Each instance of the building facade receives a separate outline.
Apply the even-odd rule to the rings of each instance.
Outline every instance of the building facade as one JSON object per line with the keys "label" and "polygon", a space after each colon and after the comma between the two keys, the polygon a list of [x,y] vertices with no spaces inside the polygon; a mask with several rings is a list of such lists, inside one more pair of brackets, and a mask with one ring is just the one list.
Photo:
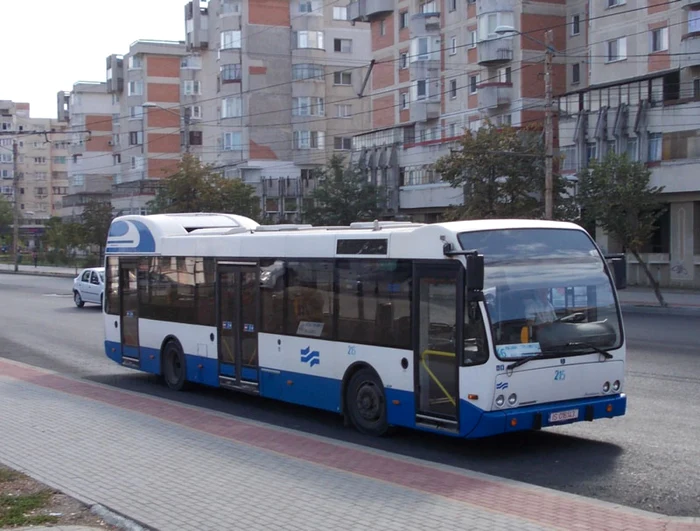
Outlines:
{"label": "building facade", "polygon": [[[575,176],[580,169],[609,152],[626,153],[631,159],[646,162],[652,171],[652,185],[663,186],[667,211],[660,220],[658,230],[645,250],[644,257],[657,279],[665,286],[700,287],[700,123],[696,118],[700,113],[700,2],[692,0],[673,2],[638,0],[595,2],[569,1],[567,8],[567,39],[566,92],[559,100],[559,130],[564,172]],[[628,274],[632,283],[646,284],[646,278],[633,257],[629,257],[630,267]],[[600,232],[597,237],[602,246],[612,251],[621,251],[620,246]]]}
{"label": "building facade", "polygon": [[70,91],[62,91],[57,94],[57,104],[58,120],[65,124],[68,132],[67,177],[67,194],[63,199],[58,214],[65,221],[78,221],[86,204],[92,201],[110,201],[111,189],[116,171],[112,158],[111,133],[112,117],[117,108],[104,82],[76,82]]}
{"label": "building facade", "polygon": [[[17,132],[17,135],[0,135],[0,193],[14,205],[16,200],[19,204],[20,238],[31,247],[38,245],[38,237],[43,234],[44,226],[51,217],[58,215],[68,190],[68,157],[69,139],[66,133],[66,124],[54,119],[30,117],[30,104],[0,99],[0,129],[5,133]],[[15,188],[13,146],[13,142],[17,142],[18,153],[17,168],[17,184]]]}
{"label": "building facade", "polygon": [[263,212],[270,219],[280,221],[299,221],[304,199],[313,188],[313,170],[323,166],[333,154],[349,156],[354,135],[371,127],[369,99],[360,97],[371,57],[369,25],[362,23],[351,23],[348,19],[346,1],[330,2],[319,0],[212,0],[208,2],[194,0],[185,6],[187,56],[183,58],[182,79],[182,103],[187,114],[189,129],[189,149],[204,161],[222,169],[226,176],[237,177],[254,186],[262,201]]}
{"label": "building facade", "polygon": [[[445,184],[431,168],[438,158],[447,154],[466,129],[478,129],[487,119],[493,123],[537,126],[543,122],[545,101],[544,70],[545,30],[552,28],[554,48],[563,49],[566,45],[566,4],[558,0],[531,2],[516,0],[357,0],[348,6],[350,20],[370,22],[372,53],[375,62],[371,80],[372,133],[354,136],[353,160],[367,171],[371,181],[387,187],[387,213],[411,216],[415,220],[434,221],[451,205],[462,203],[462,192]],[[555,57],[552,72],[554,93],[565,92],[563,59]]]}

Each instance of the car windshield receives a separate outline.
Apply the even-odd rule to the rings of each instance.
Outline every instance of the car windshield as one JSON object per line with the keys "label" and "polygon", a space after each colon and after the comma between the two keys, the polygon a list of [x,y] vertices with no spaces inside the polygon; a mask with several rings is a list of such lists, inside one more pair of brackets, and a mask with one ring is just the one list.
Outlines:
{"label": "car windshield", "polygon": [[100,280],[104,283],[104,272],[98,272]]}
{"label": "car windshield", "polygon": [[485,267],[484,290],[497,356],[503,360],[539,355],[591,352],[592,348],[609,349],[620,347],[622,337],[618,311],[611,280],[606,271],[602,257],[588,235],[582,231],[566,229],[512,229],[461,233],[458,238],[464,250],[477,250],[484,255]]}

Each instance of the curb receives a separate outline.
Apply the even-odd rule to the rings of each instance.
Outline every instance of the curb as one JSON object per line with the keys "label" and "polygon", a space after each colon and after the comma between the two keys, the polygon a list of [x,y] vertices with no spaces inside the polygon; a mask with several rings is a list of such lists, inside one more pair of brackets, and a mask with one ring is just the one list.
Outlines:
{"label": "curb", "polygon": [[76,274],[72,273],[51,272],[31,271],[22,271],[22,270],[15,272],[15,271],[0,269],[0,274],[20,275],[33,276],[39,276],[61,278],[75,278]]}
{"label": "curb", "polygon": [[652,315],[683,316],[700,316],[700,307],[677,307],[673,306],[664,308],[657,305],[627,303],[629,304],[621,304],[621,309],[623,314]]}
{"label": "curb", "polygon": [[126,517],[100,504],[95,504],[90,507],[91,512],[109,524],[119,528],[125,531],[149,531],[153,529]]}

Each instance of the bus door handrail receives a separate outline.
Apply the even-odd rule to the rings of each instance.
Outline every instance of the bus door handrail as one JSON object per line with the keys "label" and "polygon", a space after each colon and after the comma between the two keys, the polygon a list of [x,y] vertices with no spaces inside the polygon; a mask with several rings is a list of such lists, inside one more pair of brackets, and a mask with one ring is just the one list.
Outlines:
{"label": "bus door handrail", "polygon": [[452,405],[456,406],[455,398],[450,394],[436,375],[432,372],[427,363],[427,356],[435,356],[455,358],[456,354],[448,352],[426,349],[420,355],[422,365],[430,377],[437,385],[442,392]]}

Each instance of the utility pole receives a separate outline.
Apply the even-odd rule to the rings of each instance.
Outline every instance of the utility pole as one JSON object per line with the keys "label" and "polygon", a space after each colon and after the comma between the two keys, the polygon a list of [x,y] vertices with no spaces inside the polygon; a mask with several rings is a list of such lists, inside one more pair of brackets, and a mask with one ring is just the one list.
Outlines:
{"label": "utility pole", "polygon": [[14,198],[13,221],[13,239],[14,261],[14,271],[18,272],[19,256],[18,250],[19,248],[19,222],[20,214],[19,181],[19,156],[18,143],[17,139],[13,139],[13,192]]}
{"label": "utility pole", "polygon": [[552,81],[551,77],[552,71],[553,49],[553,35],[552,30],[546,30],[545,81],[545,148],[546,152],[545,157],[545,219],[549,220],[553,219],[553,131],[552,108],[553,104],[552,89]]}
{"label": "utility pole", "polygon": [[185,149],[185,153],[190,153],[190,107],[184,107],[184,114],[183,118],[184,122]]}

